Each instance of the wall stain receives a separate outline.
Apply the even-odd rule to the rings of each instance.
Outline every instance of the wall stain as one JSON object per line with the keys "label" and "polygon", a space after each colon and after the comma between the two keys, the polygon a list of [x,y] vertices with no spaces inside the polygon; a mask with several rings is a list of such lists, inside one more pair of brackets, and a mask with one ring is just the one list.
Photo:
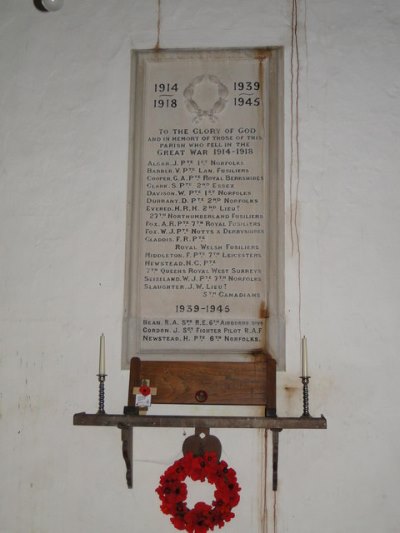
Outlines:
{"label": "wall stain", "polygon": [[160,34],[161,14],[161,0],[158,0],[157,19],[157,39],[156,43],[154,47],[155,50],[159,50],[160,48]]}

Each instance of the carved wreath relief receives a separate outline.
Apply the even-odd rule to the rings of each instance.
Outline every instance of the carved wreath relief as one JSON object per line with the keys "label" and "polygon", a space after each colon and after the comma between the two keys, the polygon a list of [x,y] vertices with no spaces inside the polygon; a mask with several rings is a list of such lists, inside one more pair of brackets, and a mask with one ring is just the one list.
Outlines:
{"label": "carved wreath relief", "polygon": [[[185,99],[186,107],[189,112],[194,114],[193,122],[197,123],[201,122],[203,118],[209,118],[213,123],[216,120],[215,115],[223,111],[227,103],[227,98],[229,94],[229,91],[225,84],[224,85],[216,75],[204,74],[194,78],[184,90],[183,95]],[[207,90],[206,86],[207,82],[212,85],[216,94],[215,99],[211,107],[207,108],[201,107],[205,105],[200,100],[208,101],[207,97],[211,91]]]}

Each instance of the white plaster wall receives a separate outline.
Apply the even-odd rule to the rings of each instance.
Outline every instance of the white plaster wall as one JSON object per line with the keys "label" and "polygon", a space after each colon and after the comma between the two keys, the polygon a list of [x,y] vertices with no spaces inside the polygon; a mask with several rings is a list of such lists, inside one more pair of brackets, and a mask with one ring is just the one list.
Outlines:
{"label": "white plaster wall", "polygon": [[[130,49],[151,47],[156,43],[157,1],[142,0],[66,0],[61,12],[45,14],[35,10],[30,0],[0,0],[0,455],[0,533],[141,533],[174,531],[160,511],[154,491],[159,476],[178,455],[184,435],[178,430],[135,430],[134,491],[126,490],[118,430],[72,427],[72,413],[97,409],[96,366],[99,334],[104,331],[107,341],[107,411],[120,413],[126,398],[128,375],[120,370],[128,137]],[[280,482],[276,503],[276,529],[273,525],[273,497],[268,496],[268,524],[261,525],[262,437],[257,431],[219,431],[227,461],[237,470],[243,489],[236,519],[225,528],[226,532],[333,533],[397,533],[400,529],[398,506],[400,469],[399,420],[396,397],[399,371],[400,223],[399,149],[400,109],[400,5],[397,0],[312,1],[298,0],[300,58],[299,113],[300,171],[298,217],[301,257],[291,251],[289,220],[291,2],[259,0],[161,0],[161,47],[285,46],[286,172],[285,184],[287,193],[286,268],[287,371],[279,376],[279,413],[300,414],[299,361],[299,298],[298,267],[300,263],[301,333],[308,335],[311,373],[311,411],[328,417],[329,431],[288,431],[281,433]]]}

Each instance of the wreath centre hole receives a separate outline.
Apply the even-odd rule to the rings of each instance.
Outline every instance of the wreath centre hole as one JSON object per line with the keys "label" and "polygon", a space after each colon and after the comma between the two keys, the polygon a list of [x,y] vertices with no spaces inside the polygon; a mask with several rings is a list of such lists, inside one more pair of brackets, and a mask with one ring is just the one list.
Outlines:
{"label": "wreath centre hole", "polygon": [[211,484],[206,481],[203,482],[199,481],[193,481],[191,478],[187,477],[185,481],[187,488],[188,492],[187,499],[187,505],[191,510],[195,505],[195,504],[201,501],[211,506],[214,499],[215,485]]}
{"label": "wreath centre hole", "polygon": [[197,83],[194,87],[194,99],[198,104],[202,108],[206,108],[210,107],[210,102],[214,102],[218,100],[218,88],[216,84],[211,82],[206,76],[201,82]]}

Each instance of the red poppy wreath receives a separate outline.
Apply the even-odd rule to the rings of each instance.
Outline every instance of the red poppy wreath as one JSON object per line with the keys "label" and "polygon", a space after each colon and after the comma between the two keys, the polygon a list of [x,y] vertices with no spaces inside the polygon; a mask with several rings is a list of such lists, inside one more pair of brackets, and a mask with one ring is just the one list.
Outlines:
{"label": "red poppy wreath", "polygon": [[[163,513],[171,516],[171,521],[175,528],[190,533],[206,533],[210,530],[214,530],[215,526],[222,527],[235,516],[231,509],[239,503],[240,498],[239,494],[240,488],[237,482],[236,473],[225,461],[219,461],[215,452],[206,452],[202,455],[196,457],[190,452],[169,467],[160,478],[160,483],[156,490],[162,503],[160,507]],[[187,493],[187,486],[184,481],[188,476],[194,481],[208,482],[215,485],[214,498],[212,505],[201,502],[196,503],[193,509],[189,509],[186,503]]]}

